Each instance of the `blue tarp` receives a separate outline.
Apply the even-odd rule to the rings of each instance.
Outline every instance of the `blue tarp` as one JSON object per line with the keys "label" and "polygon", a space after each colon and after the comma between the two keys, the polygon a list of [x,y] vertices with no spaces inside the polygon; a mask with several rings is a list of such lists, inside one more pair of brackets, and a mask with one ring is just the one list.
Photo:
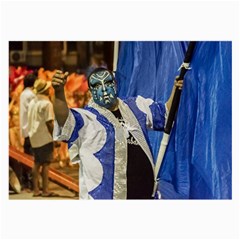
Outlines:
{"label": "blue tarp", "polygon": [[[232,193],[232,129],[231,125],[232,119],[231,97],[232,75],[232,42],[207,42],[197,42],[191,65],[192,69],[186,73],[177,118],[171,134],[170,140],[160,171],[160,191],[164,199],[232,199]],[[156,101],[166,102],[170,95],[175,77],[179,74],[178,70],[184,58],[188,42],[120,42],[120,47],[116,77],[118,86],[118,93],[121,98],[140,95],[151,98]],[[163,133],[150,131],[149,132],[155,159],[156,159]]]}

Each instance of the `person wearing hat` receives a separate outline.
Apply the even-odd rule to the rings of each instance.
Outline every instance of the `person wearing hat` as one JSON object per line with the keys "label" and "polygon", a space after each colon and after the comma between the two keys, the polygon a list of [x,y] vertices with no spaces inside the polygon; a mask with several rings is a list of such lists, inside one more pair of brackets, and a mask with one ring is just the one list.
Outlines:
{"label": "person wearing hat", "polygon": [[[57,195],[48,191],[48,171],[49,165],[53,158],[53,136],[52,138],[54,115],[53,106],[49,98],[49,92],[51,85],[51,81],[46,81],[42,79],[37,79],[34,84],[34,90],[36,97],[31,101],[29,105],[28,116],[29,132],[28,132],[34,156],[33,179],[33,197],[41,196],[47,197]],[[38,183],[40,167],[42,167],[42,176],[43,190],[42,195],[39,189],[39,181]]]}

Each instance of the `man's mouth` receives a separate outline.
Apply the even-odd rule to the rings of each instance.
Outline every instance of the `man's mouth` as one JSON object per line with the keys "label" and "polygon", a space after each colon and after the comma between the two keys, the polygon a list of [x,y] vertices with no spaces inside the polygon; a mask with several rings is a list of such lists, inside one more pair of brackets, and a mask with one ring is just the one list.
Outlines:
{"label": "man's mouth", "polygon": [[110,103],[111,99],[113,99],[114,98],[112,94],[108,95],[105,95],[101,97],[100,98],[100,102],[102,100],[106,103]]}
{"label": "man's mouth", "polygon": [[106,103],[110,103],[110,100],[109,96],[104,96],[103,98],[105,102]]}

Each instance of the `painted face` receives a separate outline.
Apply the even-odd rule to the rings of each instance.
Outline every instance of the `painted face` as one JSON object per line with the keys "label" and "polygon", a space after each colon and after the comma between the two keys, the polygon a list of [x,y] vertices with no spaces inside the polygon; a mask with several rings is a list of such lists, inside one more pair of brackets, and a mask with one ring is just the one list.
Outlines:
{"label": "painted face", "polygon": [[89,80],[90,90],[92,94],[94,102],[101,106],[109,109],[115,105],[117,100],[116,91],[116,87],[115,82],[112,75],[108,72],[108,71],[104,70],[98,72],[91,75]]}

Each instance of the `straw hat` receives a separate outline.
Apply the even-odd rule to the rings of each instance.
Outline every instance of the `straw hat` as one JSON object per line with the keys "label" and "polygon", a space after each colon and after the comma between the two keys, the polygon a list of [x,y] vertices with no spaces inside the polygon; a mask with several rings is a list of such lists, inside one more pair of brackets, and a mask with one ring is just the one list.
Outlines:
{"label": "straw hat", "polygon": [[51,86],[51,82],[49,81],[47,81],[43,79],[37,79],[34,84],[34,92],[37,94],[43,93],[45,91]]}

